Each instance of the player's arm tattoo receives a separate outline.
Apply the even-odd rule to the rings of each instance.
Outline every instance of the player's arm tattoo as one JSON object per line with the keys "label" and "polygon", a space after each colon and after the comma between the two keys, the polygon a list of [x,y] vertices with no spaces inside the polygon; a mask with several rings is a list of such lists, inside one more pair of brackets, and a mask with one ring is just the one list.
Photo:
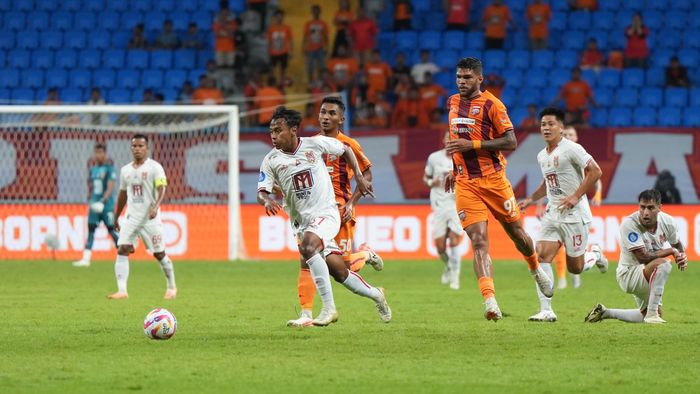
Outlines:
{"label": "player's arm tattoo", "polygon": [[654,251],[650,251],[645,247],[642,247],[631,250],[635,256],[638,262],[645,265],[659,258],[670,256],[674,256],[674,249],[670,248]]}
{"label": "player's arm tattoo", "polygon": [[488,150],[511,151],[517,149],[517,140],[513,130],[509,130],[511,131],[506,132],[502,137],[490,140],[486,140],[482,141],[479,149],[484,150]]}

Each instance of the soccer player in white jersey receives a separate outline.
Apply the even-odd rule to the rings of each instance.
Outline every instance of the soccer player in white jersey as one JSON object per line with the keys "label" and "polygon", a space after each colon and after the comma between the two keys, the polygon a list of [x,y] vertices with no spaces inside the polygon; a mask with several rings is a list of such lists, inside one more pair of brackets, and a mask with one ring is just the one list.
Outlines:
{"label": "soccer player in white jersey", "polygon": [[[446,192],[444,186],[445,176],[451,172],[453,167],[452,159],[444,148],[431,154],[427,160],[423,180],[426,185],[431,188],[430,195],[431,208],[433,212],[432,223],[432,236],[438,253],[445,266],[441,278],[441,284],[449,284],[451,289],[458,290],[460,285],[461,257],[459,249],[459,243],[463,232],[456,208],[456,200],[454,191]],[[444,143],[450,140],[449,132],[445,133]],[[447,248],[447,239],[449,239],[450,246],[448,255]]]}
{"label": "soccer player in white jersey", "polygon": [[107,297],[111,299],[128,299],[127,284],[129,272],[129,264],[128,255],[132,252],[138,236],[144,237],[151,248],[154,256],[159,262],[166,279],[167,287],[164,299],[175,299],[177,292],[173,263],[165,253],[163,241],[163,227],[160,214],[160,206],[164,198],[167,184],[166,176],[163,168],[158,162],[148,157],[148,136],[141,134],[136,134],[131,139],[131,149],[133,161],[121,168],[120,179],[120,191],[118,197],[115,217],[119,217],[127,204],[126,216],[122,226],[116,221],[115,230],[119,232],[118,253],[115,264],[115,269],[118,291]]}
{"label": "soccer player in white jersey", "polygon": [[337,281],[356,294],[372,299],[375,303],[382,321],[389,322],[392,315],[383,291],[366,283],[360,275],[348,269],[334,240],[340,228],[340,217],[335,198],[331,179],[323,159],[324,154],[343,156],[354,170],[356,184],[362,195],[373,195],[371,184],[363,177],[352,149],[336,139],[319,135],[308,139],[296,136],[301,122],[301,113],[281,106],[276,109],[269,124],[273,148],[265,157],[261,165],[258,186],[257,200],[265,209],[267,215],[276,215],[281,209],[280,204],[270,197],[275,183],[281,187],[285,208],[297,237],[300,253],[308,265],[323,304],[321,312],[311,323],[317,326],[326,326],[338,320],[338,315],[334,302],[329,273]]}
{"label": "soccer player in white jersey", "polygon": [[[556,108],[545,108],[540,114],[540,131],[547,146],[537,156],[544,179],[532,195],[519,203],[522,210],[533,202],[547,196],[548,202],[541,223],[540,236],[536,244],[537,254],[540,258],[540,265],[553,282],[553,272],[551,263],[561,245],[565,246],[567,268],[570,273],[578,274],[589,269],[596,264],[602,273],[607,271],[607,260],[598,247],[587,253],[589,228],[592,217],[586,193],[600,177],[602,172],[595,160],[578,144],[562,137],[564,113]],[[552,322],[556,321],[556,316],[551,306],[551,298],[546,296],[536,287],[540,303],[540,312],[530,317],[529,321],[539,321]]]}
{"label": "soccer player in white jersey", "polygon": [[637,309],[609,309],[598,303],[587,316],[584,322],[598,322],[604,319],[615,319],[627,322],[663,323],[661,304],[665,284],[672,270],[673,260],[682,272],[687,266],[687,258],[684,247],[680,241],[678,227],[673,217],[661,211],[661,195],[655,188],[641,192],[638,197],[639,210],[623,219],[620,228],[620,256],[616,274],[617,281],[622,290],[634,297],[637,305]]}

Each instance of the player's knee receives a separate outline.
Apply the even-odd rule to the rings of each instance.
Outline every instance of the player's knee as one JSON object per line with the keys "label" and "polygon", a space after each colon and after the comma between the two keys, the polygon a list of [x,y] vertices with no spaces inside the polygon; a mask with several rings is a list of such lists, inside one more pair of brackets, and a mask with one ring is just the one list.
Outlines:
{"label": "player's knee", "polygon": [[166,256],[165,252],[156,252],[153,254],[156,259],[160,261],[161,260]]}
{"label": "player's knee", "polygon": [[476,233],[478,234],[474,234],[469,238],[471,238],[472,246],[474,250],[487,250],[488,248],[488,240],[486,235],[484,234]]}
{"label": "player's knee", "polygon": [[119,245],[118,250],[118,254],[124,256],[128,256],[131,252],[132,254],[132,249],[130,245]]}
{"label": "player's knee", "polygon": [[666,259],[666,261],[658,265],[656,269],[658,273],[666,274],[667,275],[671,273],[672,269],[672,264],[668,261]]}
{"label": "player's knee", "polygon": [[438,255],[442,254],[446,252],[446,247],[444,243],[437,243],[436,246],[436,248]]}
{"label": "player's knee", "polygon": [[305,258],[303,259],[307,260],[312,257],[317,253],[318,253],[318,248],[314,245],[310,243],[302,243],[299,248],[301,255]]}

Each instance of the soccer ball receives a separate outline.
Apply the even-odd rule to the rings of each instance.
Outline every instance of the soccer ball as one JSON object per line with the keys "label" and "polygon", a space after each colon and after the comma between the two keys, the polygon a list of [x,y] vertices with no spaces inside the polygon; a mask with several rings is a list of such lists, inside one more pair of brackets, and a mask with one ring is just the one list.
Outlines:
{"label": "soccer ball", "polygon": [[90,209],[95,213],[98,214],[102,213],[104,209],[104,205],[102,202],[98,201],[96,202],[95,202],[90,205]]}
{"label": "soccer ball", "polygon": [[148,313],[144,321],[144,334],[151,339],[163,340],[170,339],[175,334],[177,327],[177,321],[174,315],[166,309],[162,308],[157,308]]}

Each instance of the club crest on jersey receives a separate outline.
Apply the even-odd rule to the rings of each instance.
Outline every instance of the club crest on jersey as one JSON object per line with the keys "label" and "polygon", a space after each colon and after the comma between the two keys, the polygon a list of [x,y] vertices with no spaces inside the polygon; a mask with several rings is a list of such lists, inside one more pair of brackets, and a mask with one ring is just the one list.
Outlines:
{"label": "club crest on jersey", "polygon": [[307,160],[310,164],[314,164],[316,160],[314,153],[310,151],[306,151],[308,152],[305,152],[305,157],[306,155]]}
{"label": "club crest on jersey", "polygon": [[265,173],[261,171],[259,174],[259,177],[258,182],[263,182],[266,178],[266,177]]}
{"label": "club crest on jersey", "polygon": [[632,232],[628,234],[628,240],[631,242],[636,242],[639,238],[639,234],[636,233],[636,232]]}
{"label": "club crest on jersey", "polygon": [[558,156],[554,156],[553,161],[553,165],[555,168],[559,166],[559,160]]}
{"label": "club crest on jersey", "polygon": [[148,176],[147,172],[142,172],[141,175],[142,180],[147,180],[147,176]]}
{"label": "club crest on jersey", "polygon": [[473,108],[472,106],[470,113],[474,116],[479,114],[481,109],[481,107],[479,106],[474,106]]}

